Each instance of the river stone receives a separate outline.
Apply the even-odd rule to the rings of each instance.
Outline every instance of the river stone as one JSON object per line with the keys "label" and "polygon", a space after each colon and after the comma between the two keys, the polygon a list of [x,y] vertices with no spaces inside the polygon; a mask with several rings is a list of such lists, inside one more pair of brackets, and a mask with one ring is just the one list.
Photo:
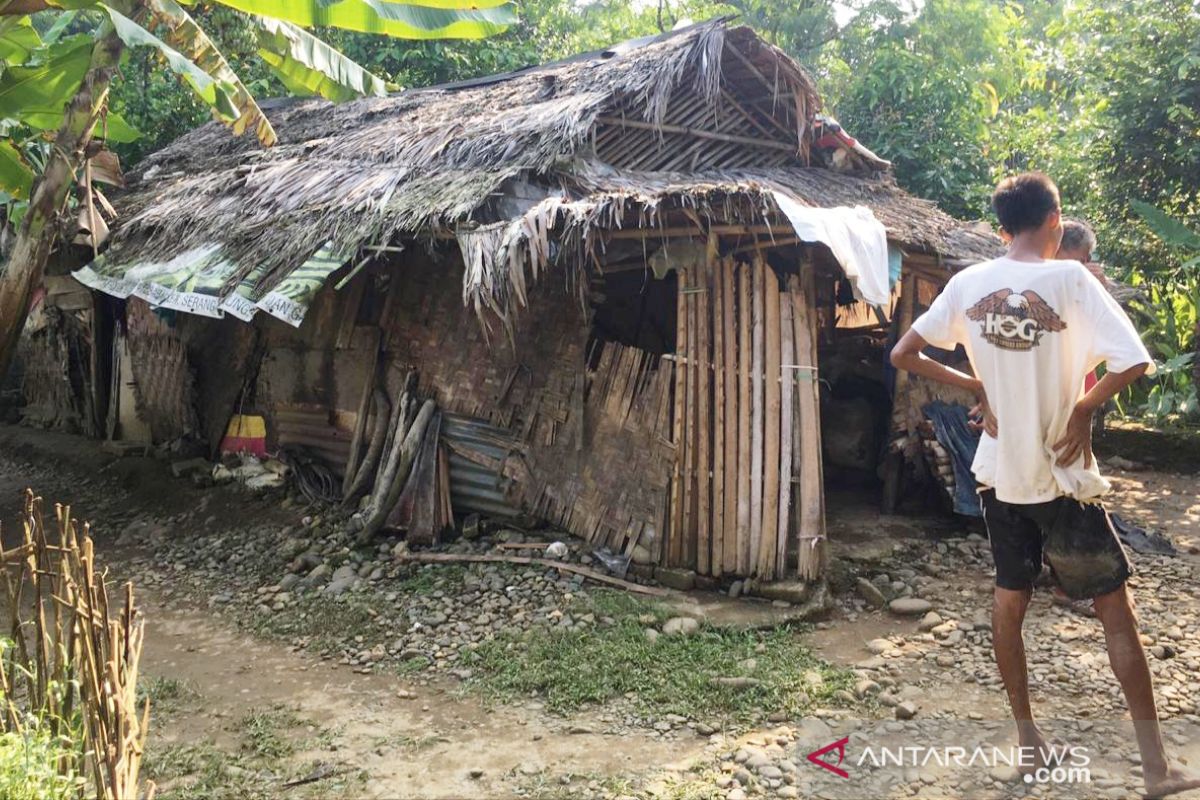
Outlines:
{"label": "river stone", "polygon": [[889,609],[894,613],[903,616],[910,616],[923,615],[932,610],[932,602],[921,598],[906,597],[894,599],[889,605]]}
{"label": "river stone", "polygon": [[886,597],[878,587],[866,578],[860,577],[857,581],[857,589],[860,596],[871,606],[875,608],[883,608],[887,603]]}
{"label": "river stone", "polygon": [[689,617],[676,617],[667,620],[663,627],[663,633],[667,635],[680,635],[687,636],[693,634],[699,630],[699,623],[696,619]]}

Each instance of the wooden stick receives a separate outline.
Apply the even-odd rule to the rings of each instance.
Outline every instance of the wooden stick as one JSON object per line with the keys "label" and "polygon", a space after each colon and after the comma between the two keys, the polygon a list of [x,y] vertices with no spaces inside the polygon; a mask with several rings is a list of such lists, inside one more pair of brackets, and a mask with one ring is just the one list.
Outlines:
{"label": "wooden stick", "polygon": [[696,570],[703,575],[711,575],[711,437],[712,425],[710,396],[711,370],[711,354],[709,349],[711,325],[711,313],[709,309],[711,294],[711,266],[715,258],[716,235],[711,235],[708,239],[709,254],[704,265],[697,268],[700,279],[697,283],[707,291],[696,294],[698,343],[697,426],[698,451],[697,468],[698,473],[697,516],[697,549]]}
{"label": "wooden stick", "polygon": [[725,477],[727,469],[725,458],[725,347],[724,312],[725,299],[724,290],[724,265],[714,247],[709,265],[709,285],[712,289],[711,319],[713,354],[714,419],[713,436],[713,452],[712,551],[711,574],[719,578],[724,571],[725,493]]}
{"label": "wooden stick", "polygon": [[763,516],[758,575],[766,580],[774,577],[776,568],[777,536],[779,525],[779,506],[781,391],[780,383],[781,365],[780,295],[778,276],[764,260],[762,264],[765,284],[764,305],[765,349],[764,366],[764,440],[763,487]]}
{"label": "wooden stick", "polygon": [[738,267],[738,294],[737,298],[739,365],[738,386],[738,465],[736,523],[738,545],[736,567],[738,574],[745,576],[750,575],[750,529],[751,463],[752,387],[751,372],[752,366],[751,301],[751,265],[743,264]]}
{"label": "wooden stick", "polygon": [[751,370],[752,392],[750,500],[751,505],[750,530],[750,568],[752,574],[757,574],[758,560],[761,545],[762,527],[764,432],[764,386],[763,371],[765,356],[764,316],[766,287],[765,273],[767,266],[762,254],[756,254],[752,266],[753,295],[752,300],[752,345],[753,349]]}
{"label": "wooden stick", "polygon": [[400,560],[421,563],[507,563],[543,566],[583,576],[589,579],[635,592],[657,597],[671,596],[670,590],[658,587],[646,586],[615,578],[575,564],[546,558],[484,554],[463,554],[420,552],[407,552],[396,557]]}
{"label": "wooden stick", "polygon": [[[797,399],[796,454],[799,480],[796,486],[797,527],[798,533],[798,576],[804,580],[813,580],[820,574],[824,549],[821,539],[824,535],[823,494],[820,446],[819,393],[818,375],[815,369],[795,371]],[[793,298],[794,343],[797,365],[816,367],[817,356],[815,306],[815,282],[810,262],[801,265],[800,290]]]}
{"label": "wooden stick", "polygon": [[348,458],[346,464],[342,490],[343,498],[347,495],[353,483],[357,473],[363,436],[365,432],[378,372],[378,364],[381,347],[382,332],[376,327],[372,332],[370,339],[371,353],[361,395]]}
{"label": "wooden stick", "polygon": [[[795,370],[791,368],[797,363],[795,359],[792,296],[790,292],[782,292],[780,296],[781,370],[780,401],[781,411],[778,500],[779,516],[776,540],[775,577],[781,577],[786,573],[793,471],[793,431]],[[795,275],[788,277],[788,286],[792,286],[797,280]]]}
{"label": "wooden stick", "polygon": [[737,335],[735,316],[734,261],[726,260],[720,264],[719,277],[722,284],[722,322],[724,355],[722,380],[724,400],[724,439],[723,443],[724,457],[723,572],[733,572],[737,571],[737,499],[738,453],[737,432],[738,428]]}

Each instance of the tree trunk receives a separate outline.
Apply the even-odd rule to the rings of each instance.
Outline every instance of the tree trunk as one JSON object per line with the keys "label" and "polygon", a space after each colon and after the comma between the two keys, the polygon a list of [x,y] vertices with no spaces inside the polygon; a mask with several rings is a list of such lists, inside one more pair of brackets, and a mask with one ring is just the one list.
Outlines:
{"label": "tree trunk", "polygon": [[105,23],[98,34],[88,69],[78,91],[68,107],[43,173],[32,193],[29,208],[20,226],[8,261],[0,266],[0,379],[7,375],[27,316],[33,291],[41,283],[45,266],[59,229],[59,216],[85,159],[86,151],[97,116],[106,103],[111,77],[121,56],[122,44],[110,23]]}

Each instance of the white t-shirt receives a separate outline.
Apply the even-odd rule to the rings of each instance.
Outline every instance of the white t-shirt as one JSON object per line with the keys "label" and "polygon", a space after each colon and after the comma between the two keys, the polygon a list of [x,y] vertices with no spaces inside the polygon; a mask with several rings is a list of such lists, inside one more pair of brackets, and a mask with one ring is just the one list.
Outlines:
{"label": "white t-shirt", "polygon": [[930,308],[912,326],[928,343],[947,350],[963,344],[975,373],[982,382],[998,424],[998,438],[983,434],[971,469],[982,486],[994,488],[999,501],[1022,504],[1045,502],[1064,495],[1086,501],[1110,489],[1095,463],[1085,470],[1082,456],[1067,468],[1056,466],[1053,445],[1065,432],[1068,419],[1082,391],[1085,375],[1105,361],[1109,371],[1120,372],[1148,362],[1153,373],[1153,362],[1126,314],[1095,278],[1077,261],[1020,262],[1004,257],[970,267],[952,277]]}

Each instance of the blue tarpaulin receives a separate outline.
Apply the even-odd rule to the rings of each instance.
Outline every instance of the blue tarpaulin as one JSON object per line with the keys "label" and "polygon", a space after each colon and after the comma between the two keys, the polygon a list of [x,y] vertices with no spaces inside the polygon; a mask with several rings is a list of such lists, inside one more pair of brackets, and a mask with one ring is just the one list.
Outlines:
{"label": "blue tarpaulin", "polygon": [[977,486],[971,468],[980,436],[968,427],[968,408],[959,404],[952,404],[938,400],[926,404],[922,409],[933,425],[936,438],[950,453],[955,479],[955,488],[953,500],[954,511],[959,514],[978,517],[982,516],[977,491]]}

